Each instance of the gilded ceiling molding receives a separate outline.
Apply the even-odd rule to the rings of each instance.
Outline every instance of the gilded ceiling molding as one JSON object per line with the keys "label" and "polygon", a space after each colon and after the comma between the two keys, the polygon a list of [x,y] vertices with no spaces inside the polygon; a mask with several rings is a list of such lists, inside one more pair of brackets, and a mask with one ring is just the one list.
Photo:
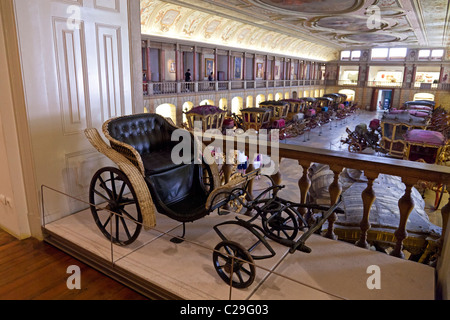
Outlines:
{"label": "gilded ceiling molding", "polygon": [[306,41],[300,46],[294,46],[298,39],[292,36],[258,27],[225,18],[221,16],[194,10],[179,5],[167,3],[159,0],[142,0],[141,4],[142,26],[142,34],[200,42],[211,44],[224,45],[255,51],[269,51],[278,54],[296,56],[300,58],[324,61],[334,60],[338,54],[338,50],[321,45]]}

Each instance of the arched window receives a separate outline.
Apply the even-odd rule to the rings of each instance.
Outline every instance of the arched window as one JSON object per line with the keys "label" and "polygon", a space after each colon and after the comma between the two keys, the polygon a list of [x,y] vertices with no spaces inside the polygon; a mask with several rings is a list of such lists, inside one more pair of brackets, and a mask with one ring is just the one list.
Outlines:
{"label": "arched window", "polygon": [[418,93],[414,95],[414,101],[422,100],[431,101],[435,101],[435,95],[430,93]]}
{"label": "arched window", "polygon": [[247,99],[246,107],[248,108],[252,108],[253,106],[253,96],[248,96]]}
{"label": "arched window", "polygon": [[171,104],[162,104],[156,108],[156,113],[160,115],[165,118],[170,118],[175,124],[177,123],[176,106]]}
{"label": "arched window", "polygon": [[228,106],[228,102],[227,99],[223,98],[221,100],[220,98],[219,104],[219,108],[221,108],[223,110],[227,110]]}
{"label": "arched window", "polygon": [[264,102],[265,100],[265,96],[261,94],[257,96],[256,99],[256,107],[259,107],[260,103]]}
{"label": "arched window", "polygon": [[232,113],[237,114],[241,114],[241,111],[243,107],[243,99],[240,97],[236,97],[232,99]]}
{"label": "arched window", "polygon": [[343,89],[345,90],[340,90],[339,92],[340,94],[344,94],[347,95],[347,101],[355,101],[355,91],[353,90]]}
{"label": "arched window", "polygon": [[204,100],[199,104],[200,106],[209,105],[213,106],[214,105],[214,101],[206,99],[207,100]]}
{"label": "arched window", "polygon": [[194,106],[194,104],[193,103],[188,101],[184,103],[182,108],[183,114],[183,123],[187,123],[187,118],[185,114],[183,113],[188,111],[191,110]]}

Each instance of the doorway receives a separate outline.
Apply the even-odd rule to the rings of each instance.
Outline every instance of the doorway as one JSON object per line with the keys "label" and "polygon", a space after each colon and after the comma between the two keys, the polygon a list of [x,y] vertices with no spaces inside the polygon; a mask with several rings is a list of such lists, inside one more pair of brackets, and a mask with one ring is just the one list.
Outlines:
{"label": "doorway", "polygon": [[390,110],[393,106],[394,89],[374,89],[373,93],[371,106],[370,110],[373,111],[381,111]]}

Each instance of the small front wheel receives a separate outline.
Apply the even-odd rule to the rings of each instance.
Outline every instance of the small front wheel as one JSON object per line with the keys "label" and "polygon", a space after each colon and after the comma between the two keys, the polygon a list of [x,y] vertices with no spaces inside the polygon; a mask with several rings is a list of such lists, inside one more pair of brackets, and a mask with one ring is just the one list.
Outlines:
{"label": "small front wheel", "polygon": [[239,244],[231,241],[221,241],[215,248],[213,255],[213,261],[215,269],[224,282],[233,287],[239,289],[247,288],[253,284],[256,274],[256,270],[253,259],[249,252]]}
{"label": "small front wheel", "polygon": [[350,143],[350,144],[348,149],[350,153],[360,153],[364,150],[362,150],[362,146],[359,143],[355,142],[354,142]]}

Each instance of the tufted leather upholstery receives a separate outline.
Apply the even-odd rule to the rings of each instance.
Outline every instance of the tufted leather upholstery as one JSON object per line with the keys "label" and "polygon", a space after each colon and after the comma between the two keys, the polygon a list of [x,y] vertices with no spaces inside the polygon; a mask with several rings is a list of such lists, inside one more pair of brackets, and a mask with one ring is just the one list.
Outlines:
{"label": "tufted leather upholstery", "polygon": [[146,181],[158,211],[176,220],[183,222],[194,221],[206,215],[205,204],[208,195],[202,183],[203,166],[194,164],[194,149],[192,144],[192,162],[188,164],[175,164],[172,160],[172,149],[180,142],[171,140],[173,131],[178,130],[161,116],[154,114],[141,114],[118,118],[109,122],[107,129],[111,137],[133,147],[141,156],[145,171]]}
{"label": "tufted leather upholstery", "polygon": [[109,133],[113,138],[130,145],[136,149],[139,154],[143,155],[159,151],[168,147],[172,147],[175,143],[171,142],[171,134],[177,129],[169,124],[165,119],[160,116],[152,114],[146,114],[142,115],[136,115],[119,118],[109,123],[108,129]]}

